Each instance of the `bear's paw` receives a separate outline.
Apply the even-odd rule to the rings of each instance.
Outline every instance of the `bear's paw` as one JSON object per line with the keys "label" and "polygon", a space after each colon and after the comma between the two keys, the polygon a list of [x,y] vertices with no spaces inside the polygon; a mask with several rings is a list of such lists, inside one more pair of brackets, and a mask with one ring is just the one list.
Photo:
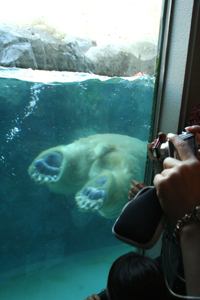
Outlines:
{"label": "bear's paw", "polygon": [[78,206],[80,210],[85,211],[98,211],[102,206],[104,202],[106,194],[105,190],[101,189],[100,190],[93,187],[87,187],[83,189],[81,193],[77,195],[75,199],[76,199],[77,206]]}
{"label": "bear's paw", "polygon": [[50,154],[46,155],[46,156],[34,161],[33,165],[30,168],[29,173],[32,179],[33,179],[38,183],[50,183],[56,181],[57,177],[60,172],[60,167],[62,163],[63,158],[61,153],[57,152],[51,152]]}

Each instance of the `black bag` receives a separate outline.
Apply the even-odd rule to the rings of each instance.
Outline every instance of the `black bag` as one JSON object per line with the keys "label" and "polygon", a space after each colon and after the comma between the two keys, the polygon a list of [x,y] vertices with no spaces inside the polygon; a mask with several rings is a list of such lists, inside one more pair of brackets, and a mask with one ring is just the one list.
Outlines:
{"label": "black bag", "polygon": [[116,221],[112,229],[114,236],[120,240],[135,247],[143,249],[150,249],[155,245],[159,238],[162,233],[165,224],[167,219],[161,207],[159,200],[157,196],[155,187],[146,187],[137,194],[133,200],[126,204],[117,220]]}

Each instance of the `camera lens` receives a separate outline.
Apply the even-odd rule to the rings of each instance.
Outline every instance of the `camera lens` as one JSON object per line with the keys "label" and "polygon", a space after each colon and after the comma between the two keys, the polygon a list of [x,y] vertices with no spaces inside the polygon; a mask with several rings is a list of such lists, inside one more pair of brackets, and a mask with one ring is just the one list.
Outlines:
{"label": "camera lens", "polygon": [[169,156],[169,146],[168,141],[166,142],[161,144],[160,149],[160,156],[163,158],[165,158]]}

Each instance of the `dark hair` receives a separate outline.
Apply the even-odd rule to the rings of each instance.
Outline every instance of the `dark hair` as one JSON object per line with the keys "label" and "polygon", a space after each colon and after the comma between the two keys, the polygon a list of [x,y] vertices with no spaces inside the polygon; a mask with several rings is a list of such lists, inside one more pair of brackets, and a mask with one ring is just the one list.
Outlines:
{"label": "dark hair", "polygon": [[200,101],[198,101],[196,105],[195,105],[190,113],[189,117],[186,121],[186,125],[189,126],[196,125],[200,125]]}
{"label": "dark hair", "polygon": [[111,267],[108,277],[107,287],[109,295],[110,300],[151,300],[160,300],[169,299],[169,293],[166,287],[162,270],[160,263],[155,260],[146,257],[142,257],[138,254],[134,252],[130,252],[121,256],[115,261]]}

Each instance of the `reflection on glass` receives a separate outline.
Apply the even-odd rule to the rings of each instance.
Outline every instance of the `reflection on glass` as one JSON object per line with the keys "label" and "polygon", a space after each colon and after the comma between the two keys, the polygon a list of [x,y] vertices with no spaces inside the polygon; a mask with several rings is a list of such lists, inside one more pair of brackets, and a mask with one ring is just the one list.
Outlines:
{"label": "reflection on glass", "polygon": [[107,273],[113,261],[123,253],[133,249],[112,237],[111,229],[115,219],[127,201],[131,179],[142,181],[144,177],[146,158],[146,147],[151,121],[151,112],[154,90],[159,26],[162,1],[125,1],[121,3],[114,1],[100,2],[89,0],[69,3],[59,1],[55,4],[42,2],[33,4],[30,11],[30,4],[23,3],[23,14],[20,2],[4,2],[4,14],[0,14],[1,38],[4,42],[0,52],[0,85],[1,145],[0,156],[1,172],[0,176],[1,206],[0,214],[1,220],[1,240],[0,255],[1,279],[0,298],[6,300],[29,299],[83,299],[93,293],[97,293],[106,287]]}

